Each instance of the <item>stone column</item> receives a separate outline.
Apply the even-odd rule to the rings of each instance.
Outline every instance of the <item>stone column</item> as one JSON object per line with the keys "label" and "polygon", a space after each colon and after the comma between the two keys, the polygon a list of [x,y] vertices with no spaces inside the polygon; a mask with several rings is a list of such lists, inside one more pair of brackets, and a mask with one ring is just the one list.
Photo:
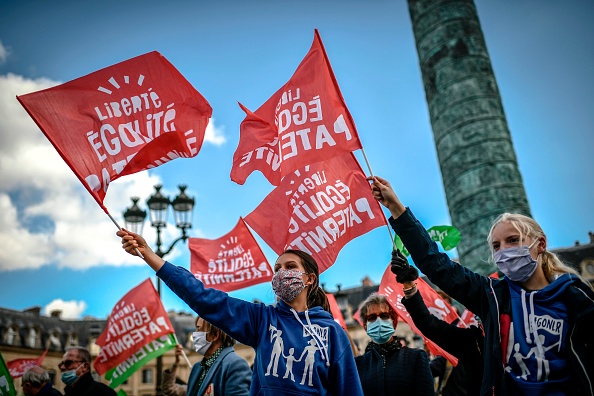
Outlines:
{"label": "stone column", "polygon": [[472,0],[407,0],[417,48],[419,60],[442,177],[452,224],[460,230],[462,239],[458,247],[460,262],[472,270],[488,275],[496,268],[488,262],[490,254],[486,239],[492,221],[502,212],[516,212],[531,215],[500,96],[475,6]]}

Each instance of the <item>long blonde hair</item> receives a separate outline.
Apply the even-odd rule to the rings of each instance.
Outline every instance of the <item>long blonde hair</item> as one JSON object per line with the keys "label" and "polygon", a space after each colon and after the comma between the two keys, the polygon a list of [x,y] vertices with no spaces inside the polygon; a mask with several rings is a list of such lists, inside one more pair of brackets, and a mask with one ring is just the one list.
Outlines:
{"label": "long blonde hair", "polygon": [[[525,215],[514,213],[503,213],[495,219],[492,225],[487,238],[491,252],[491,258],[495,252],[492,245],[493,233],[496,226],[502,223],[508,222],[519,232],[521,244],[527,236],[534,240],[544,238],[546,242],[546,235],[538,223],[533,219]],[[556,254],[545,249],[546,250],[538,255],[537,261],[542,268],[545,276],[549,282],[553,282],[558,275],[569,273],[574,275],[591,288],[593,286],[587,281],[574,269],[562,262]]]}

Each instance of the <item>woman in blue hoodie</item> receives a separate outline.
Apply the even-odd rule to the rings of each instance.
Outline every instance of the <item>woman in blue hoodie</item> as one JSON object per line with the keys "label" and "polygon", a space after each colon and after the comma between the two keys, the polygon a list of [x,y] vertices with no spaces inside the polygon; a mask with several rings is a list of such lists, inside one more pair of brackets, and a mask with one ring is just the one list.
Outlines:
{"label": "woman in blue hoodie", "polygon": [[445,254],[440,252],[422,225],[400,201],[389,183],[384,179],[374,176],[372,186],[375,198],[391,212],[390,224],[403,242],[417,266],[430,280],[481,318],[485,329],[484,370],[481,395],[594,395],[594,293],[575,271],[562,263],[555,254],[547,250],[546,237],[540,226],[533,219],[522,215],[505,213],[495,220],[488,237],[494,261],[505,277],[500,280],[479,275],[453,261]]}
{"label": "woman in blue hoodie", "polygon": [[145,261],[169,287],[176,294],[191,308],[202,317],[240,342],[252,347],[256,352],[250,391],[252,395],[363,395],[349,339],[346,333],[331,316],[326,295],[319,285],[319,272],[317,264],[311,255],[297,250],[287,250],[280,255],[275,263],[272,287],[279,300],[275,306],[249,302],[231,297],[219,290],[208,288],[185,268],[175,266],[156,255],[141,236],[121,229],[116,234],[121,237],[123,248],[132,255],[137,255],[137,250],[141,253]]}

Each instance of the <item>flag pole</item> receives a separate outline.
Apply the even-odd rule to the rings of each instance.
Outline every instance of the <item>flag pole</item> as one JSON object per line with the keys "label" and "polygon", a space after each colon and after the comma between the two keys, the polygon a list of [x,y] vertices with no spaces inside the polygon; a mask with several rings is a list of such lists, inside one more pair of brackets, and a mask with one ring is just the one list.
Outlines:
{"label": "flag pole", "polygon": [[[193,366],[189,360],[182,346],[182,354],[189,367],[192,368]],[[177,338],[176,333],[173,333],[176,344],[179,344],[179,342]]]}
{"label": "flag pole", "polygon": [[[390,229],[389,222],[384,212],[382,210],[382,214],[383,212],[386,219],[386,227],[387,227],[393,248],[397,248],[396,247],[394,240],[394,236],[392,234],[392,230]],[[368,168],[370,175],[371,179],[372,177],[373,179],[374,175],[367,157],[365,151],[363,147],[361,147],[361,149],[363,156]]]}
{"label": "flag pole", "polygon": [[[121,230],[122,229],[116,221],[107,210],[104,210],[107,215],[112,221],[118,229],[119,230]],[[144,259],[144,257],[136,247],[135,250],[137,254],[140,258]]]}

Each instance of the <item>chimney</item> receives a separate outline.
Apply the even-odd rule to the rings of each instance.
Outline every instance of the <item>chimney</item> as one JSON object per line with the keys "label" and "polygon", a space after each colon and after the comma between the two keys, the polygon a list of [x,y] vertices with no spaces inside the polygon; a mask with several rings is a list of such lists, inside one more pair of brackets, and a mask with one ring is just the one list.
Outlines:
{"label": "chimney", "polygon": [[35,307],[31,307],[24,310],[25,313],[31,313],[35,315],[39,316],[41,311],[41,307],[39,306],[33,306]]}
{"label": "chimney", "polygon": [[52,310],[50,313],[50,317],[55,318],[61,318],[62,310],[61,310],[55,309],[57,310]]}
{"label": "chimney", "polygon": [[370,286],[374,286],[375,285],[373,281],[368,277],[370,276],[365,276],[362,280],[362,286],[366,287]]}

